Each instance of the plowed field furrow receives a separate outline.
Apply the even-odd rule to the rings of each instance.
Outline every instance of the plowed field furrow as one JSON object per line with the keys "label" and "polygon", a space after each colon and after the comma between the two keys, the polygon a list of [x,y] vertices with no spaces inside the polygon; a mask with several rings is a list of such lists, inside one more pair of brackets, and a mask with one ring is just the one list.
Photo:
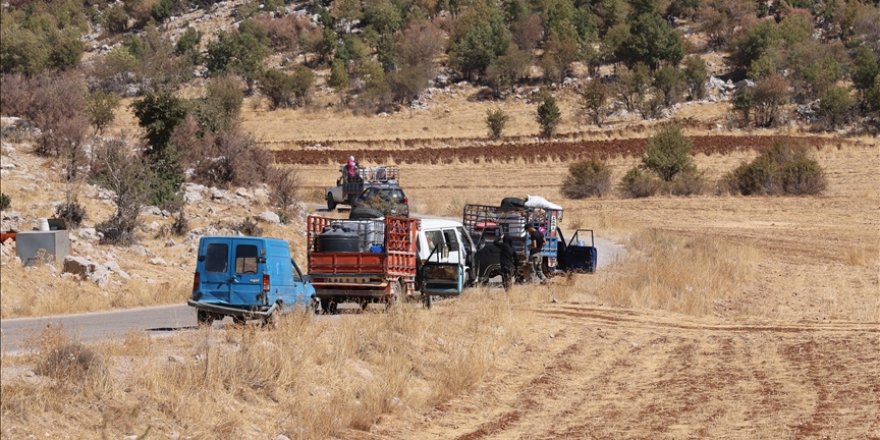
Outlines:
{"label": "plowed field furrow", "polygon": [[829,332],[871,333],[880,333],[880,323],[779,324],[726,325],[716,324],[689,323],[678,321],[667,321],[654,319],[650,317],[627,314],[605,309],[563,306],[551,309],[537,309],[536,312],[549,316],[571,317],[581,319],[588,319],[598,324],[627,325],[637,325],[641,327],[678,329],[683,330],[734,332],[767,332],[790,333]]}
{"label": "plowed field furrow", "polygon": [[851,323],[758,325],[681,321],[681,317],[587,306],[583,304],[558,304],[538,308],[545,322],[564,329],[564,341],[548,339],[547,360],[539,368],[532,367],[531,379],[509,384],[510,375],[502,374],[484,384],[482,389],[504,389],[504,393],[473,394],[444,406],[429,425],[404,423],[382,433],[388,438],[514,439],[671,439],[714,438],[737,439],[772,438],[776,439],[871,438],[880,431],[880,342],[877,325]]}
{"label": "plowed field furrow", "polygon": [[[275,160],[279,163],[308,165],[321,164],[337,161],[341,157],[352,155],[365,162],[385,162],[392,158],[396,163],[416,164],[421,163],[439,164],[452,163],[456,161],[473,162],[484,160],[491,162],[505,162],[517,159],[522,159],[528,162],[538,162],[548,160],[567,160],[585,157],[595,157],[602,158],[641,155],[644,151],[645,139],[615,139],[600,141],[589,141],[522,143],[441,148],[422,147],[398,150],[391,150],[370,148],[358,149],[306,150],[284,150],[275,152]],[[713,154],[723,154],[744,150],[761,150],[766,149],[779,142],[783,142],[817,146],[833,142],[844,143],[848,141],[818,137],[772,136],[696,136],[691,138],[694,144],[694,153]]]}

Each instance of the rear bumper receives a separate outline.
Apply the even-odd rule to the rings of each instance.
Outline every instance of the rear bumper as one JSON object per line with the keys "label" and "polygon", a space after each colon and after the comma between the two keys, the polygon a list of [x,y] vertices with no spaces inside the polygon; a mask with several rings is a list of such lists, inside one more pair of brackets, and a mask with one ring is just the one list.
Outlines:
{"label": "rear bumper", "polygon": [[250,319],[266,318],[275,313],[278,306],[277,303],[265,308],[264,310],[243,309],[219,304],[207,303],[192,300],[188,300],[187,303],[190,306],[202,311],[228,316],[239,317]]}

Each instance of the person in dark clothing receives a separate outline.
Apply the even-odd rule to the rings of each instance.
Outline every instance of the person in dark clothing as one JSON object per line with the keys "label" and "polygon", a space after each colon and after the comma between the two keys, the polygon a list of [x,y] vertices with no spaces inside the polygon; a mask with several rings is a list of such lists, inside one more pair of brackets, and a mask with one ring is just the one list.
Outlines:
{"label": "person in dark clothing", "polygon": [[516,268],[516,254],[509,237],[504,234],[500,234],[493,243],[499,250],[502,281],[503,287],[507,292],[511,288]]}
{"label": "person in dark clothing", "polygon": [[545,282],[546,278],[543,272],[543,255],[542,251],[544,246],[545,240],[543,235],[536,229],[534,225],[528,224],[527,229],[530,240],[528,256],[528,260],[530,269],[530,277],[531,281]]}

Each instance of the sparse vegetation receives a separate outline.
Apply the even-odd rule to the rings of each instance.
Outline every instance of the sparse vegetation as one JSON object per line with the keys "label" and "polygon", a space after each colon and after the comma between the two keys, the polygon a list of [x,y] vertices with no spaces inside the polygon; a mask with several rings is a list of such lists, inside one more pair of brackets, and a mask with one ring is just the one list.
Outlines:
{"label": "sparse vegetation", "polygon": [[101,243],[125,246],[131,245],[135,241],[134,230],[139,224],[139,217],[141,209],[149,199],[154,178],[154,174],[140,156],[134,153],[129,145],[122,141],[112,140],[104,143],[98,147],[94,155],[92,180],[115,193],[113,200],[117,210],[111,218],[97,225],[96,230],[103,234]]}
{"label": "sparse vegetation", "polygon": [[611,176],[611,172],[608,166],[603,162],[595,160],[584,160],[586,161],[575,162],[569,166],[569,174],[564,182],[562,186],[562,193],[567,197],[574,199],[580,199],[590,197],[601,197],[606,194],[610,188]]}
{"label": "sparse vegetation", "polygon": [[661,186],[662,182],[653,175],[638,167],[633,167],[627,172],[621,180],[620,186],[620,190],[624,195],[635,198],[649,197],[655,195]]}
{"label": "sparse vegetation", "polygon": [[509,116],[500,108],[487,110],[485,121],[486,125],[489,130],[490,137],[495,140],[500,139],[502,135],[505,126],[509,119]]}
{"label": "sparse vegetation", "polygon": [[8,210],[11,206],[11,197],[8,195],[4,193],[0,193],[0,210],[4,210],[2,211]]}

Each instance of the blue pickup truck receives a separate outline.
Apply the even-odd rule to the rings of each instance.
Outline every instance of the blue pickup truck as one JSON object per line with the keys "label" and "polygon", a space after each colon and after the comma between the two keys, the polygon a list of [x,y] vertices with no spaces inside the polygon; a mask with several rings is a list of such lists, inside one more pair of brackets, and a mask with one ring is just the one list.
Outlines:
{"label": "blue pickup truck", "polygon": [[197,310],[197,320],[200,325],[209,325],[215,320],[220,320],[230,315],[236,323],[242,323],[251,319],[259,319],[271,324],[282,314],[290,311],[297,307],[311,307],[314,300],[315,291],[308,276],[303,274],[291,256],[288,243],[281,239],[257,237],[240,237],[206,236],[200,239],[194,276],[192,298],[186,303]]}

